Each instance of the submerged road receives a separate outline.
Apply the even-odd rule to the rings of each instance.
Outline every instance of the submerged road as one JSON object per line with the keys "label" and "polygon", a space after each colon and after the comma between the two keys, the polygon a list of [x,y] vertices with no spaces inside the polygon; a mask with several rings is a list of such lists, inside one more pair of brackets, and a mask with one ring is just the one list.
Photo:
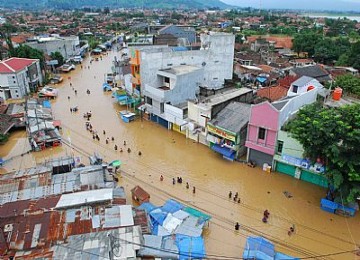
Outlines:
{"label": "submerged road", "polygon": [[[151,203],[160,204],[171,197],[213,216],[210,225],[204,235],[209,259],[237,259],[241,257],[247,236],[263,236],[275,243],[277,251],[306,259],[314,258],[323,259],[356,259],[354,251],[360,243],[359,213],[355,218],[345,218],[322,211],[319,206],[320,199],[324,196],[325,190],[317,186],[303,182],[282,174],[275,173],[267,174],[259,168],[250,168],[243,164],[226,161],[207,147],[197,143],[176,132],[170,131],[152,122],[138,120],[129,124],[122,122],[117,112],[126,108],[119,106],[109,93],[104,93],[101,86],[104,80],[104,75],[111,70],[112,60],[118,53],[111,52],[101,60],[90,63],[88,58],[84,63],[82,70],[79,65],[75,71],[64,75],[65,81],[57,86],[59,93],[58,99],[52,102],[54,116],[62,121],[64,146],[15,158],[5,165],[5,170],[19,169],[32,166],[36,163],[50,158],[73,153],[82,157],[83,163],[88,164],[87,156],[96,151],[103,155],[106,161],[118,159],[122,161],[122,177],[119,181],[120,185],[124,186],[130,202],[130,189],[137,185],[141,186],[151,194]],[[8,158],[20,154],[28,149],[27,139],[24,132],[16,132],[6,145],[0,147],[0,157]],[[101,141],[94,141],[91,134],[86,129],[83,114],[91,110],[93,115],[91,121],[94,128],[98,132]],[[238,192],[242,203],[236,203],[228,198],[229,191]],[[265,208],[270,211],[269,223],[265,224],[261,221]],[[172,178],[180,176],[184,179],[182,184],[172,184]],[[79,106],[79,112],[70,114],[70,106]],[[295,232],[289,237],[288,230],[291,225],[295,225]],[[234,222],[240,222],[240,231],[234,232]],[[291,199],[283,195],[285,191],[293,194]],[[192,186],[196,186],[196,194],[192,193]],[[190,189],[186,189],[185,183],[189,181]],[[159,181],[160,175],[164,175],[164,181]],[[119,147],[118,151],[113,150],[115,144]],[[109,144],[105,143],[106,138],[110,138]],[[88,88],[91,94],[85,94]],[[126,151],[130,146],[131,152]],[[113,136],[115,141],[110,141]],[[137,155],[140,150],[142,155]]]}

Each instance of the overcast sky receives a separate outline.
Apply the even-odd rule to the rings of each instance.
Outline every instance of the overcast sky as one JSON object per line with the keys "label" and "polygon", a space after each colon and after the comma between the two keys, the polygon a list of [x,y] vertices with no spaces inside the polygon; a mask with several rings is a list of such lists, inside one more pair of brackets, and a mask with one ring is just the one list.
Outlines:
{"label": "overcast sky", "polygon": [[360,12],[360,0],[220,0],[228,4],[244,7],[252,7],[259,8],[261,3],[262,8],[271,8],[292,9],[306,9],[327,10],[350,11],[356,11]]}

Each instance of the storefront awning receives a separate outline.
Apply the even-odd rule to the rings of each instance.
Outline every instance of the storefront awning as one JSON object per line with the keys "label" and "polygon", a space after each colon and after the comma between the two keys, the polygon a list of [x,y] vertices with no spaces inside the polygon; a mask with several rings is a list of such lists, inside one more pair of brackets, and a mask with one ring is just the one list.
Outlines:
{"label": "storefront awning", "polygon": [[236,152],[236,151],[233,150],[224,146],[223,148],[221,145],[215,144],[210,148],[213,150],[216,152],[217,152],[230,159],[234,160]]}

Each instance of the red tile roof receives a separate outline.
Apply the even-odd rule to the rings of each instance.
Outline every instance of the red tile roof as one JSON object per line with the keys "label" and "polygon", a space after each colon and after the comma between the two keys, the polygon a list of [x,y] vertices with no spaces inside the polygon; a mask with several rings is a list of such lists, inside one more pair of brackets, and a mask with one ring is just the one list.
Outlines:
{"label": "red tile roof", "polygon": [[32,64],[38,60],[36,59],[18,58],[13,57],[6,60],[0,62],[0,73],[10,73],[22,70],[28,66]]}
{"label": "red tile roof", "polygon": [[265,98],[271,101],[272,102],[281,99],[281,98],[286,96],[288,91],[288,88],[280,86],[274,86],[276,87],[271,87],[263,88],[257,91],[257,96]]}

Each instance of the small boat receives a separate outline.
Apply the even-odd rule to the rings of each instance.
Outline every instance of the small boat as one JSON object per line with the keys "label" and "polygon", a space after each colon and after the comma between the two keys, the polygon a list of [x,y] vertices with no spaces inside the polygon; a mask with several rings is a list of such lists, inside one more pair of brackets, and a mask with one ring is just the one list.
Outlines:
{"label": "small boat", "polygon": [[106,91],[112,91],[112,89],[111,85],[110,85],[107,83],[103,83],[103,87],[102,85],[104,93]]}
{"label": "small boat", "polygon": [[135,120],[135,118],[136,114],[132,112],[125,110],[124,111],[120,111],[119,113],[122,120],[126,123],[128,123]]}

